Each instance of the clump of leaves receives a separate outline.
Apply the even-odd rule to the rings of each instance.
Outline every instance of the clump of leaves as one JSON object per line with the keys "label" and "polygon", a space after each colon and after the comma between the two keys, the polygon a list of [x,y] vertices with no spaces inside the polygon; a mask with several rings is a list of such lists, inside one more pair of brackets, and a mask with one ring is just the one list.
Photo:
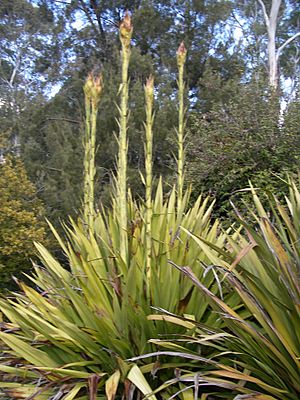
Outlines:
{"label": "clump of leaves", "polygon": [[[14,299],[0,300],[0,308],[10,322],[4,324],[0,337],[5,345],[3,349],[6,355],[0,367],[0,371],[30,378],[34,375],[37,383],[31,384],[31,394],[37,395],[39,391],[53,393],[71,393],[67,399],[78,398],[78,393],[86,398],[88,391],[101,394],[105,390],[117,392],[118,382],[128,380],[127,389],[134,390],[129,380],[145,394],[151,392],[149,386],[142,387],[140,382],[144,379],[142,373],[155,371],[155,359],[140,369],[131,362],[124,362],[129,358],[154,350],[153,345],[147,341],[162,334],[183,333],[184,329],[163,322],[157,322],[155,316],[148,318],[153,312],[152,307],[162,307],[174,313],[193,313],[197,319],[210,322],[219,326],[218,317],[206,314],[208,303],[199,292],[195,291],[191,282],[178,271],[172,271],[168,265],[169,258],[178,265],[195,264],[195,274],[215,293],[218,289],[212,274],[205,275],[200,263],[209,262],[202,250],[180,229],[176,215],[176,195],[174,190],[169,200],[163,201],[162,185],[160,184],[154,200],[151,235],[152,239],[151,276],[147,276],[146,261],[146,225],[143,220],[145,205],[138,206],[130,200],[127,207],[129,219],[128,242],[129,255],[127,264],[120,254],[119,223],[114,217],[116,210],[103,214],[99,213],[94,224],[95,234],[87,238],[84,227],[74,223],[66,229],[70,240],[65,244],[53,228],[68,262],[68,270],[41,245],[36,244],[43,266],[35,266],[35,275],[30,278],[38,291],[20,282],[21,293],[16,294]],[[182,225],[222,247],[223,236],[218,235],[218,222],[211,224],[210,217],[212,206],[207,198],[204,202],[200,199],[186,214],[181,221]],[[7,388],[14,385],[10,382],[1,385]],[[172,363],[161,367],[171,367]],[[233,299],[232,307],[237,305]]]}
{"label": "clump of leaves", "polygon": [[[187,322],[196,328],[193,336],[188,335],[182,339],[185,344],[176,345],[171,341],[153,341],[158,345],[168,349],[157,353],[156,356],[169,354],[173,356],[176,352],[181,358],[193,360],[177,379],[170,381],[163,387],[179,383],[179,392],[186,391],[194,394],[198,399],[198,394],[208,392],[219,398],[291,399],[296,400],[300,394],[300,313],[299,309],[300,299],[300,232],[299,228],[300,212],[300,193],[295,183],[290,181],[290,194],[284,206],[274,195],[270,201],[271,214],[266,212],[255,190],[252,188],[253,202],[256,208],[256,213],[252,213],[257,225],[257,230],[240,220],[245,232],[238,231],[232,236],[228,236],[228,250],[219,249],[219,256],[215,255],[216,248],[213,243],[209,244],[200,236],[191,234],[191,238],[195,241],[214,265],[215,270],[222,276],[223,284],[227,283],[232,291],[238,295],[243,306],[235,309],[205,286],[195,275],[190,267],[176,266],[186,276],[190,278],[193,283],[209,301],[212,308],[224,322],[226,329],[215,330],[212,326],[204,327],[197,322],[174,316],[174,323]],[[195,345],[202,349],[208,346],[214,351],[208,359],[196,350]],[[221,388],[222,392],[218,393],[217,388]]]}

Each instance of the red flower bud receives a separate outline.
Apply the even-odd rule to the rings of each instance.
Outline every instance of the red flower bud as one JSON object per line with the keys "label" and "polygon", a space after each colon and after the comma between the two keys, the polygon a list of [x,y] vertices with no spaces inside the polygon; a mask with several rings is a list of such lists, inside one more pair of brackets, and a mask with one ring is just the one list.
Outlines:
{"label": "red flower bud", "polygon": [[177,51],[177,62],[178,66],[183,66],[185,64],[187,51],[185,47],[184,42],[182,41]]}

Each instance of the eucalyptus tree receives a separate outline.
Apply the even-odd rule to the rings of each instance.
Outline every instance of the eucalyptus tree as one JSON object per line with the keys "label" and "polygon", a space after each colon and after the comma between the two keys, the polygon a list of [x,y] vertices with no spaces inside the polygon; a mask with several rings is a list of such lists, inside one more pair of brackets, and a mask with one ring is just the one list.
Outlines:
{"label": "eucalyptus tree", "polygon": [[268,11],[266,4],[263,0],[258,0],[263,12],[263,15],[268,37],[268,57],[269,79],[270,84],[274,89],[278,89],[279,79],[279,60],[285,48],[299,37],[300,37],[300,15],[298,15],[298,31],[292,34],[279,45],[281,46],[276,45],[277,39],[277,29],[280,22],[280,18],[284,11],[289,12],[287,9],[289,7],[296,7],[296,2],[290,2],[291,4],[287,1],[286,2],[279,0],[272,0]]}
{"label": "eucalyptus tree", "polygon": [[241,37],[241,41],[246,49],[251,58],[250,63],[250,69],[264,67],[267,73],[270,86],[276,90],[279,88],[281,75],[285,79],[295,80],[298,73],[300,60],[299,55],[300,25],[300,15],[298,5],[298,1],[290,0],[253,0],[249,2],[237,1],[232,10],[232,16],[236,27],[242,32]]}
{"label": "eucalyptus tree", "polygon": [[0,95],[1,103],[0,114],[2,130],[18,141],[18,128],[20,117],[35,97],[43,92],[57,77],[59,71],[58,62],[61,56],[59,41],[59,37],[62,27],[62,20],[57,16],[55,17],[51,10],[47,7],[47,2],[43,1],[37,6],[27,0],[18,0],[14,1],[2,0],[0,6],[0,38],[1,42],[0,53]]}

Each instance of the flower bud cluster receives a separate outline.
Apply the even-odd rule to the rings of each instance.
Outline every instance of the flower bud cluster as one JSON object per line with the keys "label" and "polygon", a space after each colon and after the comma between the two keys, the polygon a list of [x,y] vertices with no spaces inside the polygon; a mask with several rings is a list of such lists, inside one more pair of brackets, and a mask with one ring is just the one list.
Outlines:
{"label": "flower bud cluster", "polygon": [[122,22],[121,22],[119,30],[120,34],[120,39],[123,45],[127,48],[131,47],[130,46],[131,39],[132,37],[133,27],[130,15],[129,14],[127,10],[125,14],[125,15]]}
{"label": "flower bud cluster", "polygon": [[100,100],[102,91],[103,89],[103,82],[102,75],[96,75],[93,73],[89,73],[84,86],[84,92],[87,99],[91,101],[92,105],[95,107],[97,106]]}
{"label": "flower bud cluster", "polygon": [[182,67],[185,63],[186,59],[187,51],[185,47],[184,42],[182,41],[177,51],[177,63],[178,67]]}
{"label": "flower bud cluster", "polygon": [[153,103],[154,85],[154,79],[153,75],[150,75],[148,79],[146,80],[145,89],[145,95],[148,100],[151,104]]}

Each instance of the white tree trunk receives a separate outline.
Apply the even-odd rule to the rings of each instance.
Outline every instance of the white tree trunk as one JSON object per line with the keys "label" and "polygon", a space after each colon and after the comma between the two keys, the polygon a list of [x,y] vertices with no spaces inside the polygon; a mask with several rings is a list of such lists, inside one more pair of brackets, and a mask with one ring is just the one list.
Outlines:
{"label": "white tree trunk", "polygon": [[270,86],[276,90],[278,87],[279,79],[278,60],[276,52],[276,33],[278,18],[279,11],[281,3],[281,0],[272,0],[271,10],[269,16],[268,14],[263,0],[258,0],[263,10],[264,18],[267,30],[268,38],[268,58],[269,76],[269,80]]}
{"label": "white tree trunk", "polygon": [[279,11],[281,4],[282,0],[272,0],[271,8],[268,16],[265,4],[263,0],[258,0],[258,2],[262,7],[265,23],[267,29],[268,39],[268,60],[269,78],[269,82],[271,87],[276,90],[279,85],[279,59],[282,52],[284,48],[300,35],[300,31],[296,33],[285,41],[277,50],[276,45],[276,32],[278,23],[278,19]]}
{"label": "white tree trunk", "polygon": [[277,25],[279,10],[281,4],[281,0],[273,0],[272,3],[270,15],[269,19],[268,36],[268,52],[269,74],[269,80],[270,84],[274,89],[278,89],[279,79],[279,71],[278,60],[276,54],[276,33]]}

